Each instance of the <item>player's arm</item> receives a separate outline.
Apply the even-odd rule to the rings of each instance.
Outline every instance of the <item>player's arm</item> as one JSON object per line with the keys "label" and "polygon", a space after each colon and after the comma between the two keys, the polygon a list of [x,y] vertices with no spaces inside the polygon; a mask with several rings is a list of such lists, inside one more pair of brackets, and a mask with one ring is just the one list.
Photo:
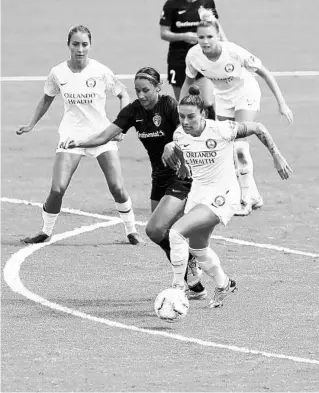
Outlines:
{"label": "player's arm", "polygon": [[288,179],[291,172],[292,174],[292,170],[285,159],[280,152],[273,139],[269,132],[263,124],[254,122],[244,122],[240,123],[236,123],[237,127],[237,133],[236,138],[244,138],[252,135],[256,135],[257,137],[263,144],[268,150],[272,156],[274,161],[274,165],[279,174],[282,179]]}
{"label": "player's arm", "polygon": [[292,112],[286,103],[280,88],[276,80],[269,70],[265,67],[262,64],[261,67],[256,70],[256,74],[258,74],[266,83],[274,95],[277,101],[279,108],[280,113],[285,116],[290,124],[293,122],[293,116]]}
{"label": "player's arm", "polygon": [[119,134],[123,131],[120,127],[113,123],[112,123],[102,132],[84,140],[75,140],[70,138],[60,143],[59,147],[65,149],[70,149],[79,147],[82,148],[87,148],[96,147],[105,144],[110,141]]}
{"label": "player's arm", "polygon": [[18,131],[17,129],[16,134],[21,135],[24,133],[30,132],[47,111],[52,103],[55,97],[56,96],[51,96],[44,94],[37,106],[33,116],[31,120],[28,125],[20,126]]}
{"label": "player's arm", "polygon": [[193,32],[177,33],[171,31],[171,27],[169,26],[165,26],[161,25],[160,28],[160,36],[162,40],[170,42],[183,41],[193,45],[197,43],[197,34]]}

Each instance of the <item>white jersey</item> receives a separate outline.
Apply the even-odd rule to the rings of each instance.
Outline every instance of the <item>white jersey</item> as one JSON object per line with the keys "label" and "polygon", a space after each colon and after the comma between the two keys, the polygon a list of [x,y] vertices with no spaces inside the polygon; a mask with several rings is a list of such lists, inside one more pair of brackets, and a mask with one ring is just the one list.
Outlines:
{"label": "white jersey", "polygon": [[195,78],[198,72],[211,80],[215,89],[215,94],[228,100],[233,100],[245,94],[245,92],[259,90],[259,85],[252,72],[256,72],[262,65],[261,60],[256,57],[246,50],[232,42],[222,41],[220,43],[222,47],[222,52],[219,58],[215,61],[209,60],[204,54],[199,44],[192,47],[188,52],[186,59],[186,75],[191,78]]}
{"label": "white jersey", "polygon": [[237,134],[236,123],[229,121],[222,121],[222,122],[206,119],[206,124],[205,128],[200,136],[196,137],[186,133],[180,125],[174,133],[174,141],[182,151],[185,160],[191,169],[193,181],[192,188],[212,188],[218,190],[225,190],[230,188],[237,184],[237,179],[235,171],[233,153],[233,143]]}
{"label": "white jersey", "polygon": [[55,96],[60,93],[64,102],[64,113],[63,118],[59,127],[59,134],[63,137],[73,137],[77,139],[91,135],[103,131],[110,123],[106,115],[105,107],[106,103],[106,93],[109,92],[116,96],[122,91],[122,85],[111,70],[102,64],[90,58],[89,63],[81,72],[77,73],[72,72],[68,66],[66,61],[52,68],[45,83],[44,93],[49,96]]}

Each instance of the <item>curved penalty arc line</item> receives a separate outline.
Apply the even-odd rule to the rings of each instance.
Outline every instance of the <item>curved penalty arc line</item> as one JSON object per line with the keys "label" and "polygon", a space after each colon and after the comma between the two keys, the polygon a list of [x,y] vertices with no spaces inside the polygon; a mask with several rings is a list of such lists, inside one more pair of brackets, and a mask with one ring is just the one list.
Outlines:
{"label": "curved penalty arc line", "polygon": [[10,257],[4,268],[4,280],[13,291],[37,303],[56,311],[62,312],[84,319],[104,324],[111,327],[123,329],[156,336],[160,336],[188,343],[200,345],[206,347],[212,347],[242,353],[252,354],[272,358],[288,360],[295,362],[319,365],[319,360],[286,355],[268,352],[230,345],[227,345],[185,336],[159,331],[141,328],[133,325],[128,325],[118,322],[98,317],[69,308],[50,301],[28,290],[21,281],[19,274],[21,266],[26,259],[28,257],[38,250],[47,246],[68,238],[92,231],[99,228],[112,226],[121,222],[120,218],[107,222],[102,222],[87,226],[83,226],[70,231],[55,235],[52,238],[49,242],[45,243],[30,245],[21,249]]}

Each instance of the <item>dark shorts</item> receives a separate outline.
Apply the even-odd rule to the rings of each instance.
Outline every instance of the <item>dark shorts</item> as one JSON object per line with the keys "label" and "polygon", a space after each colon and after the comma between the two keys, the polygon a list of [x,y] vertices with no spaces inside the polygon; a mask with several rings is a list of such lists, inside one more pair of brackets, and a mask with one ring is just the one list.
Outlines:
{"label": "dark shorts", "polygon": [[160,201],[164,195],[170,195],[182,200],[186,199],[189,193],[191,188],[192,180],[188,179],[183,180],[179,178],[175,175],[156,175],[152,177],[152,186],[150,199],[156,201]]}
{"label": "dark shorts", "polygon": [[[179,87],[181,88],[184,82],[185,78],[185,64],[181,65],[168,64],[168,73],[167,75],[169,84],[173,86]],[[198,73],[195,79],[197,80],[203,77],[202,73]]]}

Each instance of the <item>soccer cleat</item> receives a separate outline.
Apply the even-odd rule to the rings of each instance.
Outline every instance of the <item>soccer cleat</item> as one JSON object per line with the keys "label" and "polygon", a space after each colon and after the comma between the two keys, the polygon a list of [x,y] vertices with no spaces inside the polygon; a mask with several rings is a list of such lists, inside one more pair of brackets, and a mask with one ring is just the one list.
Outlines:
{"label": "soccer cleat", "polygon": [[254,210],[258,209],[262,207],[264,203],[263,198],[259,195],[257,199],[253,198],[252,207],[253,211]]}
{"label": "soccer cleat", "polygon": [[25,244],[33,244],[42,243],[49,240],[50,238],[50,236],[41,231],[41,232],[36,235],[32,237],[27,237],[23,239],[21,239],[21,242]]}
{"label": "soccer cleat", "polygon": [[209,303],[209,307],[212,308],[217,308],[223,306],[223,302],[226,296],[230,293],[234,292],[237,288],[235,280],[229,279],[229,281],[226,287],[222,288],[220,288],[216,287],[214,293],[213,297]]}
{"label": "soccer cleat", "polygon": [[206,298],[207,296],[207,291],[200,281],[198,283],[192,286],[188,285],[188,289],[186,290],[186,294],[189,300],[202,300]]}
{"label": "soccer cleat", "polygon": [[237,216],[248,216],[252,211],[252,206],[253,205],[242,202],[238,210],[237,209],[234,215]]}
{"label": "soccer cleat", "polygon": [[130,244],[135,245],[139,244],[144,243],[144,241],[141,236],[138,232],[134,232],[127,235],[127,237],[129,241]]}

